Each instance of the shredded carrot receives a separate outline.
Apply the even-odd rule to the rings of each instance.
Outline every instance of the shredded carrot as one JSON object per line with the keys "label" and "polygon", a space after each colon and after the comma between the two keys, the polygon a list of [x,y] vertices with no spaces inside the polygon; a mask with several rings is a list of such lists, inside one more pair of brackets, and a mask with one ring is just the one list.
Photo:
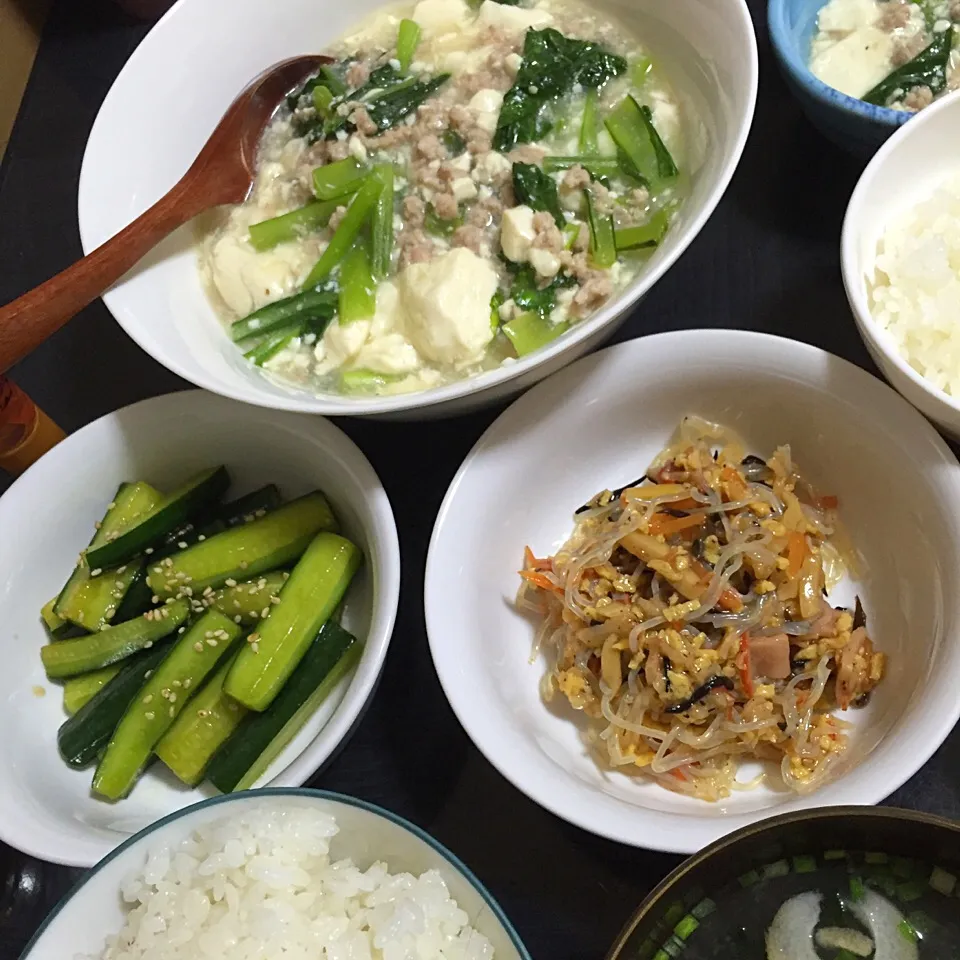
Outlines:
{"label": "shredded carrot", "polygon": [[702,526],[706,520],[705,515],[701,515],[681,517],[674,517],[664,514],[655,514],[649,522],[649,533],[654,536],[659,535],[667,536],[688,529]]}
{"label": "shredded carrot", "polygon": [[731,501],[743,499],[747,493],[747,488],[741,476],[736,469],[728,465],[722,468],[720,474],[721,480],[725,482],[728,488],[729,497]]}
{"label": "shredded carrot", "polygon": [[835,495],[824,495],[817,498],[817,505],[823,509],[837,509],[839,505],[839,498]]}
{"label": "shredded carrot", "polygon": [[563,589],[555,584],[547,577],[543,573],[531,570],[522,570],[518,573],[523,579],[541,588],[555,593],[559,595],[563,594]]}
{"label": "shredded carrot", "polygon": [[748,634],[745,633],[741,635],[739,643],[739,652],[735,661],[739,671],[742,686],[748,697],[754,696],[754,686],[752,676],[750,657]]}
{"label": "shredded carrot", "polygon": [[743,609],[743,601],[739,594],[731,588],[727,588],[721,594],[718,601],[718,605],[725,611],[737,613]]}
{"label": "shredded carrot", "polygon": [[524,565],[525,569],[534,571],[543,570],[552,570],[552,558],[537,558],[533,553],[529,546],[524,547]]}
{"label": "shredded carrot", "polygon": [[669,771],[670,774],[677,779],[683,781],[687,781],[687,777],[680,766]]}
{"label": "shredded carrot", "polygon": [[790,577],[795,577],[799,574],[806,556],[807,548],[806,538],[804,534],[797,532],[791,532],[788,537],[788,563],[787,572]]}

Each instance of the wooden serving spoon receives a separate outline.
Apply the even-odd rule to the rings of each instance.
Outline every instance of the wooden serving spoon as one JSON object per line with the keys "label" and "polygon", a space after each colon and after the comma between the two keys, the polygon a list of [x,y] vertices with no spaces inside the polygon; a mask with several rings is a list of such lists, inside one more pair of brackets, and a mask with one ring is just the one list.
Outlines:
{"label": "wooden serving spoon", "polygon": [[0,373],[31,352],[83,308],[109,288],[169,234],[207,209],[224,204],[240,203],[248,196],[254,181],[258,146],[263,130],[284,96],[294,89],[322,64],[332,62],[328,56],[301,56],[277,64],[256,78],[234,101],[185,175],[166,195],[115,236],[59,274],[0,309]]}

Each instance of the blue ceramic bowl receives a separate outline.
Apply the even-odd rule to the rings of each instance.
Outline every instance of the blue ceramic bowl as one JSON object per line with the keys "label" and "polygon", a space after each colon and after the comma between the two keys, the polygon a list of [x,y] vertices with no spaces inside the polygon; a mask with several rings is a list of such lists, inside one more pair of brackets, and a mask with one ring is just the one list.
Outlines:
{"label": "blue ceramic bowl", "polygon": [[811,73],[808,64],[811,41],[816,31],[817,15],[827,0],[768,0],[768,26],[773,47],[788,85],[810,121],[829,139],[843,148],[859,156],[868,157],[899,127],[912,117],[913,113],[875,106],[840,92],[822,82]]}

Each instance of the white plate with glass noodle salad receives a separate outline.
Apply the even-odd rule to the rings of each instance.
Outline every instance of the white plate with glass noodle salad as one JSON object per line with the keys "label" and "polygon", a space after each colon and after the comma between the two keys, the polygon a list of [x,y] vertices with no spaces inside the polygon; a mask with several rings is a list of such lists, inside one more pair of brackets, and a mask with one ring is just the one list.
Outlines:
{"label": "white plate with glass noodle salad", "polygon": [[341,42],[326,49],[333,61],[291,94],[264,135],[255,190],[246,203],[224,214],[202,241],[201,266],[216,308],[247,359],[281,380],[316,391],[387,393],[427,389],[525,357],[564,333],[629,284],[665,237],[689,189],[690,151],[680,102],[640,37],[576,0],[539,0],[531,6],[487,0],[474,9],[463,0],[423,0],[411,7],[380,10]]}
{"label": "white plate with glass noodle salad", "polygon": [[810,70],[816,77],[841,92],[876,105],[903,111],[919,111],[960,86],[960,52],[956,48],[956,25],[960,20],[960,2],[956,0],[829,0],[819,13],[816,33],[811,43]]}
{"label": "white plate with glass noodle salad", "polygon": [[960,550],[949,532],[960,526],[951,502],[960,487],[960,465],[928,424],[887,386],[847,363],[809,346],[744,331],[694,331],[658,335],[612,347],[558,374],[514,403],[477,444],[451,486],[435,527],[427,565],[425,604],[431,650],[444,690],[464,727],[491,762],[526,794],[573,823],[623,843],[688,853],[726,833],[773,813],[833,804],[876,803],[911,775],[950,732],[960,710],[951,687],[960,665],[960,605],[949,586],[960,565]]}
{"label": "white plate with glass noodle salad", "polygon": [[[195,150],[194,142],[248,78],[277,60],[300,53],[324,53],[330,60],[281,103],[262,140],[254,188],[245,204],[215,211],[172,238],[147,264],[107,295],[108,306],[149,353],[197,384],[245,401],[324,413],[377,413],[477,403],[528,385],[592,346],[680,255],[715,206],[739,157],[752,114],[756,82],[755,40],[746,7],[738,0],[720,12],[704,0],[600,6],[578,0],[366,2],[327,9],[298,0],[277,0],[265,30],[257,3],[185,0],[151,32],[108,96],[88,146],[80,199],[82,234],[89,247],[136,211],[118,208],[125,177],[135,204],[159,190]],[[188,89],[205,89],[203,98],[152,83],[153,66],[208,32],[228,51],[214,69],[194,63]],[[162,145],[142,157],[127,103],[151,116],[151,139]]]}

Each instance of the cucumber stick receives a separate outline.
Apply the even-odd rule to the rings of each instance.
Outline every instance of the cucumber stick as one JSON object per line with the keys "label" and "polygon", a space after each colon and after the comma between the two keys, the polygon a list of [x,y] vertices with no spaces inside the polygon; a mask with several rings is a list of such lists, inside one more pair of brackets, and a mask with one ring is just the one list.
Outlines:
{"label": "cucumber stick", "polygon": [[[88,592],[87,585],[93,575],[82,554],[76,567],[58,597],[53,610],[58,617],[89,630],[97,630],[110,619],[105,612],[111,605],[116,606],[115,597],[109,596],[114,591],[107,589],[102,593],[98,589]],[[162,494],[146,483],[138,482],[121,485],[100,524],[90,544],[89,549],[105,544],[118,535],[125,528],[136,521],[162,500]],[[118,578],[108,574],[102,580],[103,587],[113,586]],[[96,609],[87,608],[86,601],[100,603]],[[123,579],[126,571],[119,578]]]}
{"label": "cucumber stick", "polygon": [[59,753],[71,767],[82,768],[94,762],[109,740],[120,719],[142,686],[150,672],[156,668],[170,649],[169,644],[164,644],[134,658],[122,666],[116,677],[111,680],[71,717],[61,725],[57,737]]}
{"label": "cucumber stick", "polygon": [[344,630],[334,621],[327,621],[316,636],[293,675],[265,712],[248,714],[235,733],[214,758],[208,769],[208,778],[224,793],[251,788],[262,777],[269,767],[320,706],[335,686],[353,667],[359,658],[362,648],[353,636]]}
{"label": "cucumber stick", "polygon": [[143,616],[79,638],[52,643],[41,647],[41,658],[48,676],[53,680],[90,672],[117,662],[151,646],[180,627],[190,614],[190,603],[185,600],[178,600],[156,611],[149,611]]}
{"label": "cucumber stick", "polygon": [[124,714],[112,736],[94,775],[93,788],[96,793],[110,800],[118,800],[127,795],[152,755],[155,746],[208,675],[229,652],[230,646],[241,634],[240,628],[217,611],[210,610],[179,638],[171,651],[142,687]]}
{"label": "cucumber stick", "polygon": [[237,622],[246,625],[257,623],[271,608],[290,574],[278,571],[273,571],[253,580],[244,581],[233,586],[229,584],[214,594],[211,606]]}
{"label": "cucumber stick", "polygon": [[313,540],[292,572],[281,592],[279,600],[257,632],[248,637],[249,643],[240,653],[225,682],[226,693],[250,709],[262,712],[268,707],[293,672],[324,624],[339,604],[353,576],[362,562],[362,554],[354,544],[337,534],[320,532]]}
{"label": "cucumber stick", "polygon": [[110,567],[125,563],[149,547],[157,543],[164,535],[190,519],[206,506],[219,500],[227,490],[230,481],[226,468],[220,466],[203,472],[192,478],[179,488],[167,496],[133,523],[129,524],[115,536],[104,542],[92,544],[86,551],[86,562],[91,569]]}
{"label": "cucumber stick", "polygon": [[160,760],[185,784],[194,786],[200,782],[211,759],[237,728],[247,713],[246,709],[223,692],[223,684],[234,658],[222,665],[190,702],[189,708],[183,711],[157,745],[155,751]]}
{"label": "cucumber stick", "polygon": [[107,571],[96,576],[91,576],[76,585],[68,599],[58,605],[58,610],[71,622],[91,632],[99,630],[114,619],[132,585],[137,578],[142,566],[138,559],[114,571]]}
{"label": "cucumber stick", "polygon": [[82,635],[87,631],[62,619],[56,614],[55,609],[57,599],[56,597],[47,602],[41,610],[41,619],[51,640],[61,640]]}
{"label": "cucumber stick", "polygon": [[336,530],[336,520],[325,497],[317,491],[284,505],[260,518],[217,534],[156,564],[149,564],[148,582],[154,593],[161,597],[175,596],[188,586],[196,597],[208,586],[218,589],[227,579],[246,580],[258,574],[290,564],[302,555],[315,535],[323,530]]}
{"label": "cucumber stick", "polygon": [[123,669],[123,664],[119,663],[92,672],[67,679],[63,686],[63,702],[65,711],[69,716],[73,716],[88,702],[111,680]]}

